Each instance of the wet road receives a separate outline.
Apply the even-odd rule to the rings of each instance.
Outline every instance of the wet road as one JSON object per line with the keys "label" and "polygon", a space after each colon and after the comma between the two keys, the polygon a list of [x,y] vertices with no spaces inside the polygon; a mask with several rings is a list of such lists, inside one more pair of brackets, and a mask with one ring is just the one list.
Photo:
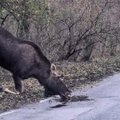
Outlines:
{"label": "wet road", "polygon": [[79,95],[88,95],[91,100],[87,101],[73,102],[67,103],[66,106],[65,106],[58,108],[51,108],[54,106],[60,104],[60,103],[56,101],[51,98],[47,99],[36,104],[26,106],[26,107],[11,111],[0,114],[0,120],[120,120],[120,74],[116,74],[115,76],[109,77],[96,85],[95,87],[89,89],[85,92],[76,91],[74,94]]}

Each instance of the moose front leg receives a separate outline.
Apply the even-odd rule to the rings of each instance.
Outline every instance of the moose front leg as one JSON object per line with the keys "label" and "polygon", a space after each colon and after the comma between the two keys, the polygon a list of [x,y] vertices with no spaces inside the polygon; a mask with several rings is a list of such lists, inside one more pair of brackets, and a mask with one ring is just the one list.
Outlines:
{"label": "moose front leg", "polygon": [[22,84],[21,78],[16,76],[13,76],[15,87],[15,88],[18,92],[23,93],[24,91],[24,86]]}

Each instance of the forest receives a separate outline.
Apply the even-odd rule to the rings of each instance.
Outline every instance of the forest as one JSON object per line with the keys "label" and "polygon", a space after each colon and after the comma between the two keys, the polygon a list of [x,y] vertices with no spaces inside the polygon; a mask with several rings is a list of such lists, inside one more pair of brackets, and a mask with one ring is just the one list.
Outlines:
{"label": "forest", "polygon": [[0,0],[0,18],[1,26],[5,28],[19,38],[32,41],[38,44],[46,56],[52,61],[60,61],[64,60],[75,61],[88,61],[96,58],[108,56],[113,56],[119,52],[119,41],[120,13],[119,15],[120,5],[119,0],[100,0],[102,1],[96,0],[56,0],[58,1],[50,0]]}

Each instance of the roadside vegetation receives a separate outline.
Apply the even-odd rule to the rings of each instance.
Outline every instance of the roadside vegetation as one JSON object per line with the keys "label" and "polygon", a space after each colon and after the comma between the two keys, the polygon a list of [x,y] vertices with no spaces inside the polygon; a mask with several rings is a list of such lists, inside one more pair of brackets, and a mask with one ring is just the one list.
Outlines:
{"label": "roadside vegetation", "polygon": [[[55,63],[57,67],[57,73],[59,74],[66,84],[71,90],[75,90],[77,89],[81,90],[85,88],[87,85],[87,87],[91,87],[102,80],[102,78],[112,75],[119,72],[120,70],[120,55],[118,55],[106,59],[106,58],[97,59],[93,61],[85,62],[70,62],[66,61],[58,62]],[[43,92],[44,90],[39,84],[37,80],[33,79],[27,79],[29,80],[24,80],[25,91],[26,92],[20,95],[16,95],[8,93],[1,92],[0,95],[0,112],[21,107],[21,106],[26,105],[30,103],[34,103],[39,101],[44,98]],[[0,81],[1,84],[5,87],[13,91],[15,91],[13,81],[11,78],[10,74],[7,74],[6,78],[3,72],[3,76],[1,76]]]}

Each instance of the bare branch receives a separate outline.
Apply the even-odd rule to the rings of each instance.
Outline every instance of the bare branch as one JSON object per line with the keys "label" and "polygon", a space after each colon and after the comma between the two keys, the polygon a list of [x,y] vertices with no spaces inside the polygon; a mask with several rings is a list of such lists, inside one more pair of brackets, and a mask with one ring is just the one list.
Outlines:
{"label": "bare branch", "polygon": [[8,13],[4,18],[2,16],[1,19],[2,19],[1,26],[5,25],[4,24],[4,23],[9,15]]}

